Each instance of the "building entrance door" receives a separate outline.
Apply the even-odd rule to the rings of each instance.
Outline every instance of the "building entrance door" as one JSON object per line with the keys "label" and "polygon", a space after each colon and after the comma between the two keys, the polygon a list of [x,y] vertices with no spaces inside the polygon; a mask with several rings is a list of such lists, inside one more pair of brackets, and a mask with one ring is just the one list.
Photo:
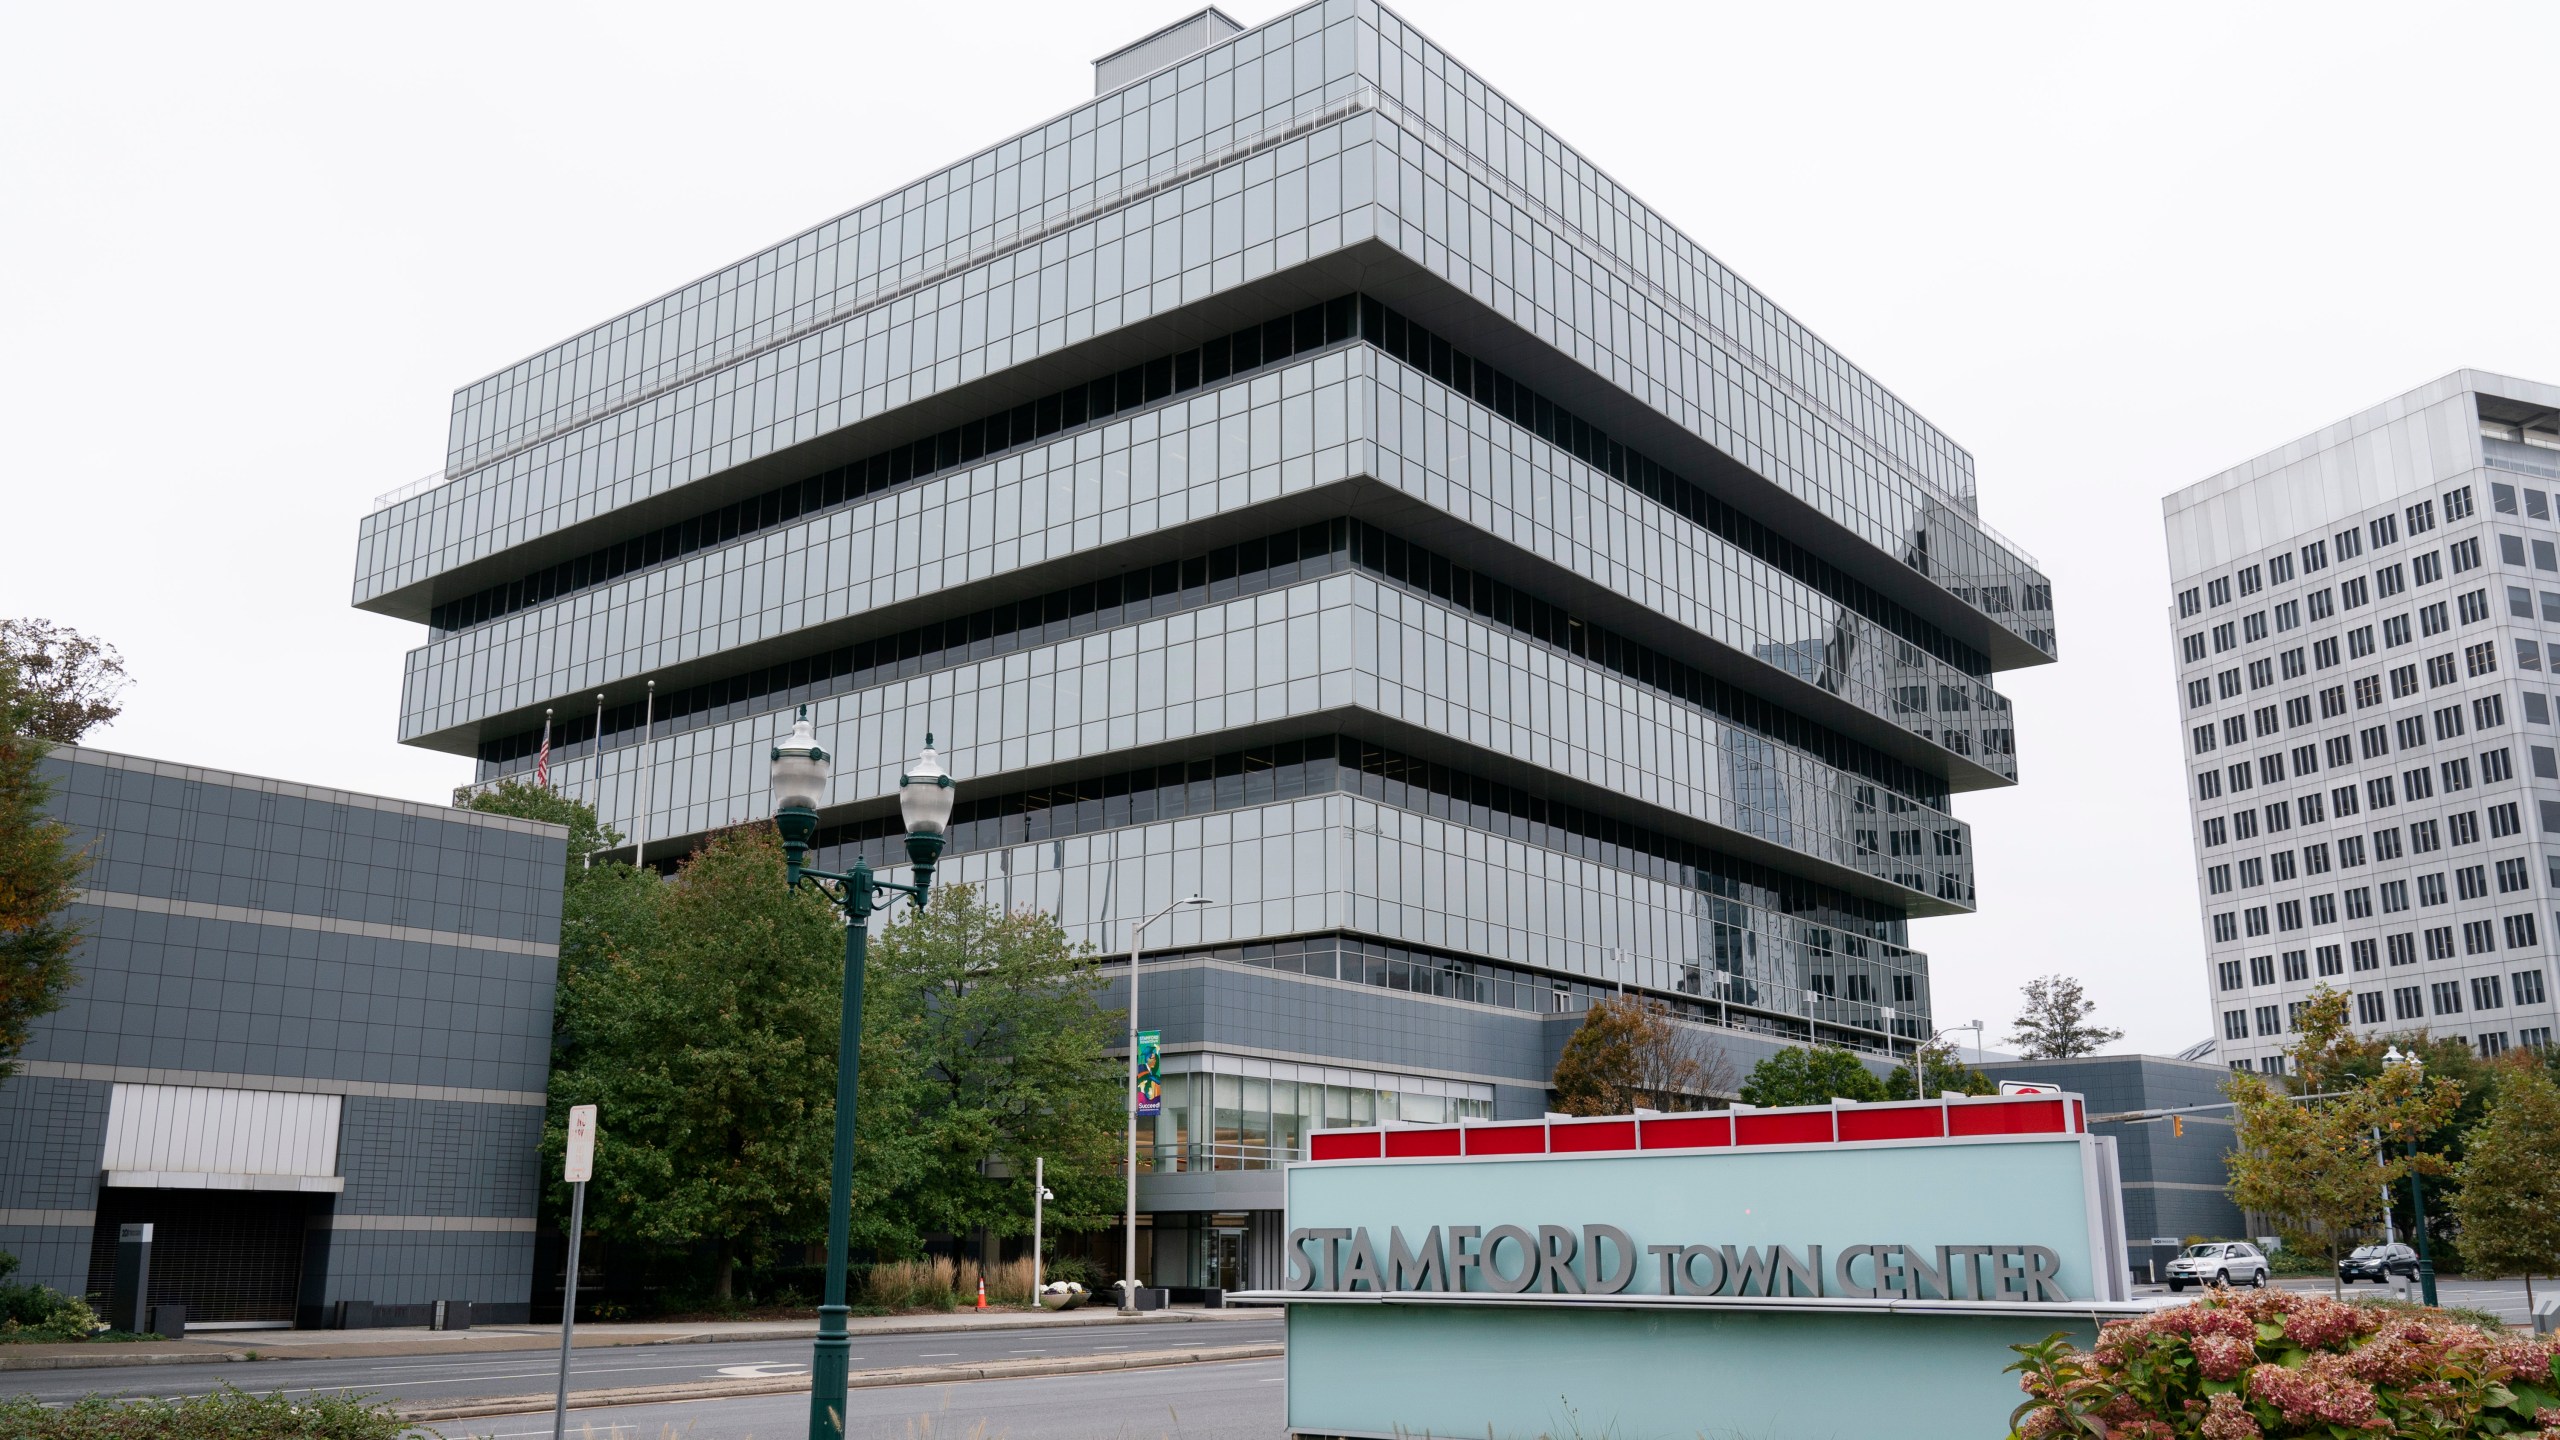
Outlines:
{"label": "building entrance door", "polygon": [[1245,1233],[1242,1229],[1221,1228],[1212,1232],[1210,1249],[1211,1273],[1206,1282],[1212,1287],[1232,1291],[1246,1288]]}

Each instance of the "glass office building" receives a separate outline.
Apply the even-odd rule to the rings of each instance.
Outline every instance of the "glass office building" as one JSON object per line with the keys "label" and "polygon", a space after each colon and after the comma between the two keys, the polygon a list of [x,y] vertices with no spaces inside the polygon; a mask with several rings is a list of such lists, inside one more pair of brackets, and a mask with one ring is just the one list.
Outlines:
{"label": "glass office building", "polygon": [[1950,797],[2017,778],[2012,719],[1995,674],[2056,656],[2049,584],[1979,516],[1971,456],[1504,96],[1376,3],[1324,0],[1250,29],[1205,10],[1098,62],[1096,99],[458,391],[443,472],[388,497],[360,528],[354,603],[425,625],[400,697],[403,741],[476,756],[484,782],[529,770],[551,708],[554,774],[665,865],[707,831],[766,813],[766,751],[802,703],[839,759],[825,858],[894,865],[899,764],[933,730],[963,787],[946,874],[1050,913],[1103,951],[1126,950],[1130,919],[1196,890],[1217,902],[1152,931],[1144,1008],[1178,1079],[1147,1180],[1160,1277],[1230,1278],[1262,1242],[1250,1216],[1278,1205],[1268,1165],[1315,1116],[1538,1114],[1556,1048],[1592,995],[1624,987],[1668,998],[1748,1064],[1773,1046],[1820,1038],[1881,1053],[1930,1030],[1929,974],[1906,923],[1975,906],[1970,839]]}
{"label": "glass office building", "polygon": [[2170,618],[2216,1052],[2233,1067],[2279,1072],[2306,997],[2319,985],[2350,993],[2351,1019],[2367,1035],[2425,1029],[2466,1039],[2483,1055],[2552,1044],[2556,1022],[2549,947],[2560,880],[2560,694],[2560,387],[2463,370],[2165,498],[2172,589]]}

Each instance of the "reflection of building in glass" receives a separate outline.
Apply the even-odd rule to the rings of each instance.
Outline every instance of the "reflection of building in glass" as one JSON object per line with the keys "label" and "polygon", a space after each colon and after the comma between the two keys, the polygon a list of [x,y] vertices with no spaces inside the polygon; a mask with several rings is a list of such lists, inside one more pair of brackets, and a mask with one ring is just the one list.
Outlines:
{"label": "reflection of building in glass", "polygon": [[2234,1067],[2280,1071],[2302,1007],[2319,986],[2348,993],[2351,1019],[2364,1035],[2427,1031],[2464,1038],[2484,1056],[2552,1043],[2560,1017],[2549,955],[2560,860],[2542,850],[2560,830],[2560,742],[2553,737],[2560,645],[2560,387],[2463,370],[2163,499],[2172,579],[2170,612],[2213,1037],[2207,1050]]}
{"label": "reflection of building in glass", "polygon": [[405,741],[477,756],[483,781],[527,770],[554,708],[553,771],[665,865],[705,831],[762,815],[766,748],[801,703],[839,759],[824,858],[893,865],[897,764],[933,728],[964,787],[944,869],[1116,951],[1131,917],[1196,889],[1219,903],[1165,922],[1143,1007],[1192,1106],[1144,1191],[1163,1277],[1225,1274],[1210,1236],[1265,1237],[1251,1216],[1278,1203],[1266,1169],[1317,1092],[1536,1115],[1555,1051],[1592,997],[1625,986],[1665,998],[1747,1066],[1772,1045],[1825,1039],[1875,1052],[1929,1027],[1925,958],[1908,949],[1908,919],[1973,907],[1971,860],[1951,796],[2016,779],[1995,674],[2053,658],[2050,609],[2034,565],[1978,522],[1970,456],[1385,9],[1357,0],[1242,29],[1199,15],[1111,60],[1093,103],[458,392],[445,477],[364,522],[356,603],[426,624],[401,700]]}

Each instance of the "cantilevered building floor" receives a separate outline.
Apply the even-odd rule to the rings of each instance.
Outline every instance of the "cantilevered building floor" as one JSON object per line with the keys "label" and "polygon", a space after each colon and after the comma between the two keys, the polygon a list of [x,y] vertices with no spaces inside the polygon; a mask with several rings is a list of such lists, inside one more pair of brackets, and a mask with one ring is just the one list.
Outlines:
{"label": "cantilevered building floor", "polygon": [[1171,1082],[1144,1192],[1159,1283],[1236,1283],[1277,1253],[1253,1217],[1278,1205],[1271,1160],[1321,1119],[1538,1114],[1555,1052],[1591,996],[1624,986],[1672,999],[1747,1066],[1771,1046],[1818,1037],[1880,1052],[1931,1030],[1927,961],[1907,947],[1907,918],[1974,907],[1971,843],[1949,795],[2016,780],[2011,714],[1993,675],[2055,658],[2050,589],[2032,562],[1978,519],[1971,457],[1573,150],[1378,4],[1328,0],[1247,30],[1208,10],[1097,63],[1097,99],[457,392],[446,469],[371,514],[359,539],[355,604],[424,623],[399,709],[404,742],[478,756],[482,780],[527,772],[552,708],[554,778],[669,865],[705,832],[766,813],[766,751],[802,703],[839,759],[824,860],[900,864],[892,786],[929,729],[964,787],[945,875],[1054,914],[1101,950],[1126,949],[1130,919],[1196,890],[1218,902],[1151,931],[1144,1024],[1164,1031]]}

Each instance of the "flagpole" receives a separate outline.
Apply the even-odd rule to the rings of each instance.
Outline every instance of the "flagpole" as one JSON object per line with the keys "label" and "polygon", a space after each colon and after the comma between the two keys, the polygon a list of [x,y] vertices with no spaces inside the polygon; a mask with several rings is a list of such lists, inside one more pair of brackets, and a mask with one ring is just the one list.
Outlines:
{"label": "flagpole", "polygon": [[637,843],[635,847],[635,866],[645,868],[645,848],[648,841],[649,809],[651,802],[654,754],[654,702],[655,680],[647,682],[644,710],[642,772],[637,820]]}
{"label": "flagpole", "polygon": [[552,707],[546,707],[545,722],[537,758],[536,781],[538,787],[548,789],[549,756],[554,713]]}
{"label": "flagpole", "polygon": [[[591,739],[593,784],[590,803],[600,818],[602,811],[602,795],[605,697],[602,691],[596,693],[595,723]],[[591,868],[593,855],[591,851],[582,857],[582,868]]]}

